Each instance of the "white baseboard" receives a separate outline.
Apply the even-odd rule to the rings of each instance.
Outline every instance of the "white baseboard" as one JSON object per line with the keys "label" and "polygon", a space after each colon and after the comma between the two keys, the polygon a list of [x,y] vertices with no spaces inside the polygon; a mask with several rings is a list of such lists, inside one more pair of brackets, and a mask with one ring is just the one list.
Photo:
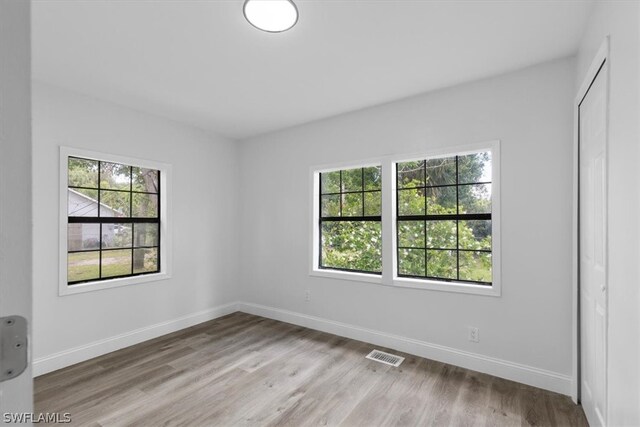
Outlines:
{"label": "white baseboard", "polygon": [[250,303],[240,302],[237,306],[239,311],[289,323],[389,348],[422,357],[458,366],[566,395],[571,395],[572,378],[566,375],[495,358],[409,338],[381,332],[352,325],[281,309]]}
{"label": "white baseboard", "polygon": [[33,377],[38,376],[120,349],[130,346],[167,334],[207,321],[238,311],[238,303],[234,302],[220,306],[142,328],[73,348],[57,353],[35,359],[33,363]]}
{"label": "white baseboard", "polygon": [[458,366],[571,396],[572,380],[570,376],[474,353],[391,334],[295,312],[246,302],[234,302],[167,321],[36,359],[33,364],[33,375],[38,376],[123,348],[238,311],[286,322],[385,347],[426,358]]}

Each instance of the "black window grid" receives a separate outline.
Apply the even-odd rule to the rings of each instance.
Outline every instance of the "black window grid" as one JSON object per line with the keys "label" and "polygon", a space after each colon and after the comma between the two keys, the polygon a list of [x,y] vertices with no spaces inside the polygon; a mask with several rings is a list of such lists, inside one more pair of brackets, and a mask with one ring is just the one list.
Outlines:
{"label": "black window grid", "polygon": [[[365,185],[364,166],[361,169],[361,190],[343,190],[343,170],[339,170],[339,192],[327,192],[323,193],[322,186],[322,177],[323,173],[319,173],[318,209],[319,213],[318,266],[321,269],[380,275],[382,271],[372,271],[356,269],[352,269],[327,266],[323,264],[322,251],[322,226],[324,222],[382,222],[382,215],[365,215],[365,193],[382,193],[382,188],[369,190],[365,190]],[[362,194],[362,215],[358,216],[343,216],[343,195],[348,194]],[[339,195],[339,216],[323,216],[322,207],[322,198],[329,195]]]}
{"label": "black window grid", "polygon": [[[67,188],[97,191],[97,216],[68,216],[68,224],[100,224],[98,249],[68,250],[67,254],[78,253],[98,252],[98,277],[84,280],[68,281],[67,285],[75,285],[83,283],[104,281],[114,279],[141,276],[161,272],[161,228],[160,223],[161,201],[161,171],[157,170],[158,187],[157,192],[138,191],[133,189],[133,170],[135,166],[127,165],[129,169],[129,189],[121,189],[101,188],[101,179],[102,163],[114,163],[112,162],[104,162],[100,160],[69,156],[69,159],[73,158],[81,160],[97,161],[97,187],[75,186],[67,184]],[[101,191],[111,191],[129,194],[129,217],[113,217],[101,216]],[[131,273],[102,277],[102,252],[118,251],[131,250]],[[131,246],[112,248],[103,247],[103,224],[132,224],[131,241]],[[133,217],[133,194],[148,194],[157,196],[156,217]],[[136,249],[156,249],[156,269],[152,271],[135,272],[134,254]],[[135,224],[157,224],[157,246],[135,245]]]}
{"label": "black window grid", "polygon": [[[493,250],[483,249],[461,249],[459,239],[459,221],[480,220],[492,220],[492,213],[460,213],[459,188],[465,186],[492,184],[492,181],[464,182],[459,182],[459,156],[455,155],[455,172],[456,182],[451,184],[427,185],[426,166],[426,159],[421,166],[424,185],[414,186],[400,186],[400,172],[396,163],[396,244],[397,276],[400,277],[438,280],[438,281],[467,283],[490,286],[492,282],[475,281],[460,278],[460,252],[487,253],[491,254]],[[456,221],[456,248],[446,248],[428,247],[428,239],[426,222],[431,221]],[[434,188],[445,188],[448,187],[456,187],[456,214],[429,214],[426,193],[427,189]],[[428,257],[429,251],[444,251],[456,253],[456,278],[433,276],[428,275]],[[424,221],[424,247],[408,247],[400,245],[399,233],[400,225],[404,221]],[[402,190],[423,189],[424,209],[425,215],[400,215],[399,195]],[[418,275],[404,274],[400,272],[400,254],[401,250],[423,250],[425,259],[424,275]]]}

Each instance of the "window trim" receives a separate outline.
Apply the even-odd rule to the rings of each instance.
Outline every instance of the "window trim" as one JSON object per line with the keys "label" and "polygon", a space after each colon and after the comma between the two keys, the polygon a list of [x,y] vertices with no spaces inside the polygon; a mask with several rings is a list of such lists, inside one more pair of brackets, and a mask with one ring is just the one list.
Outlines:
{"label": "window trim", "polygon": [[[322,267],[320,265],[320,202],[321,198],[320,185],[320,174],[347,169],[372,167],[383,165],[382,159],[369,159],[364,161],[340,163],[310,168],[310,179],[312,188],[311,195],[312,218],[311,225],[311,258],[309,273],[311,276],[331,278],[336,278],[344,280],[359,281],[381,284],[383,279],[382,274],[376,273],[371,273],[352,270]],[[382,173],[383,178],[381,196],[384,199],[384,165]],[[384,213],[380,222],[384,222]],[[384,255],[383,257],[383,273],[384,271]],[[383,254],[384,252],[384,237],[383,239]]]}
{"label": "window trim", "polygon": [[[310,226],[310,257],[309,276],[371,283],[399,288],[472,294],[501,297],[501,267],[500,164],[500,140],[493,140],[479,143],[429,149],[409,154],[398,154],[358,161],[351,161],[310,167],[310,207],[312,212]],[[396,163],[420,159],[470,154],[483,151],[492,151],[492,207],[491,211],[492,225],[492,285],[456,282],[425,278],[399,277],[397,273],[397,245],[396,176]],[[319,174],[336,170],[371,166],[382,165],[382,275],[350,272],[345,271],[319,268]]]}
{"label": "window trim", "polygon": [[[171,192],[171,165],[154,161],[63,146],[60,146],[59,217],[59,281],[58,292],[59,296],[63,296],[112,288],[169,279],[171,277],[172,241],[172,228],[167,215],[171,211],[170,198],[166,195]],[[152,273],[77,283],[69,285],[67,281],[67,267],[68,245],[67,237],[68,229],[68,213],[67,202],[68,180],[68,157],[76,157],[107,162],[121,163],[143,168],[160,170],[159,214],[160,218],[159,248],[160,256],[160,272]]]}
{"label": "window trim", "polygon": [[[431,156],[427,158],[412,159],[411,161],[425,162],[436,159],[455,159],[456,177],[455,184],[426,185],[426,164],[423,168],[425,182],[424,186],[416,187],[406,187],[398,188],[399,173],[397,169],[398,163],[404,162],[394,162],[396,188],[394,192],[396,203],[395,219],[397,228],[402,221],[417,221],[425,223],[425,248],[416,248],[425,252],[425,276],[402,274],[398,271],[394,272],[398,278],[414,278],[420,280],[427,280],[488,286],[492,286],[492,282],[485,282],[460,279],[460,252],[485,252],[492,253],[491,249],[473,250],[461,249],[458,240],[455,248],[429,248],[426,242],[427,232],[426,225],[431,221],[435,222],[442,221],[451,221],[456,223],[457,231],[461,221],[478,220],[491,220],[491,213],[459,213],[459,195],[460,187],[476,185],[492,185],[492,181],[464,183],[460,183],[458,174],[459,158],[473,153],[458,153],[445,156]],[[400,215],[397,203],[401,191],[421,189],[426,190],[430,188],[444,188],[452,188],[456,189],[456,213],[436,214],[430,214],[427,208],[428,204],[425,199],[424,214]],[[445,251],[451,251],[456,253],[456,279],[447,279],[428,275],[428,254],[430,250]],[[399,237],[396,233],[396,256],[399,261],[401,250],[413,248],[399,247]],[[486,152],[488,150],[481,150],[476,153]],[[459,238],[458,230],[455,237]]]}

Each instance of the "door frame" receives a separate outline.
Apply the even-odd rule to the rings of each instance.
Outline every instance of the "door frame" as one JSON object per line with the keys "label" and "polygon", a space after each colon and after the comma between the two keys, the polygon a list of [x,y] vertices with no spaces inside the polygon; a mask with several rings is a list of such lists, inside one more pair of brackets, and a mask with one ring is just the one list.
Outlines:
{"label": "door frame", "polygon": [[[607,110],[609,103],[609,73],[610,65],[609,54],[610,48],[609,36],[606,36],[594,57],[584,77],[573,104],[574,114],[573,179],[572,246],[572,349],[572,368],[571,397],[575,404],[580,403],[581,397],[581,378],[580,365],[581,361],[580,324],[580,227],[579,197],[580,193],[580,156],[579,108],[581,103],[598,74],[602,72],[605,79]],[[605,144],[607,177],[609,168],[608,145],[609,115],[607,114],[606,121],[606,137]],[[607,277],[608,275],[608,231],[604,241],[607,248]],[[607,337],[608,335],[608,306],[606,315],[607,325]],[[608,178],[606,184],[606,194],[608,194]],[[604,62],[609,62],[606,67],[602,68]]]}
{"label": "door frame", "polygon": [[[15,343],[26,342],[27,366],[25,370],[10,379],[0,382],[0,424],[30,420],[23,415],[33,412],[32,345],[32,241],[31,116],[31,71],[30,20],[31,0],[13,1],[0,0],[0,98],[0,231],[2,235],[0,242],[0,316],[20,316],[26,319],[27,333],[26,339],[14,327],[10,332]],[[5,326],[17,325],[23,322],[9,322]],[[4,366],[0,359],[0,366]]]}

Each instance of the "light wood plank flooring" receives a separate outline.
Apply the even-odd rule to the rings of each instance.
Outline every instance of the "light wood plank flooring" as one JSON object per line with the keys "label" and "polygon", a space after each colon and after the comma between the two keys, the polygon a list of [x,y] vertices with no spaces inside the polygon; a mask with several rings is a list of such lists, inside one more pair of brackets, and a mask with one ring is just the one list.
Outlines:
{"label": "light wood plank flooring", "polygon": [[501,426],[537,425],[542,426],[587,426],[581,407],[573,404],[568,397],[434,361],[396,352],[407,358],[398,369],[365,359],[373,345],[243,313],[230,315],[118,351],[36,378],[35,383],[35,407],[37,412],[70,412],[74,425],[113,426],[127,425],[146,426],[174,425],[195,426],[255,425],[262,426],[342,425],[351,426],[405,425],[464,426],[468,425]]}

